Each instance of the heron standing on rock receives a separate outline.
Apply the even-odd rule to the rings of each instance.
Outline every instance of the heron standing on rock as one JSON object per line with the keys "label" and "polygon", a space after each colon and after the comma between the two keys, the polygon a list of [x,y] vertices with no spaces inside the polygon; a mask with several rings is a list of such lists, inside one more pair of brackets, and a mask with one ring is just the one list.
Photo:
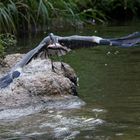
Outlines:
{"label": "heron standing on rock", "polygon": [[[136,32],[134,33],[124,37],[119,38],[107,39],[102,38],[97,36],[80,36],[76,35],[65,37],[57,36],[51,33],[51,34],[43,39],[38,46],[30,51],[24,56],[23,57],[20,62],[19,62],[11,69],[9,73],[1,78],[0,79],[0,89],[7,87],[15,78],[19,77],[22,71],[22,68],[26,65],[33,59],[37,58],[38,57],[43,57],[47,58],[54,55],[60,56],[64,55],[70,51],[71,49],[83,47],[91,47],[99,45],[119,46],[122,47],[130,47],[139,45],[140,41],[140,32]],[[54,70],[53,61],[52,63],[52,70]],[[61,63],[62,65],[63,67],[63,63]]]}

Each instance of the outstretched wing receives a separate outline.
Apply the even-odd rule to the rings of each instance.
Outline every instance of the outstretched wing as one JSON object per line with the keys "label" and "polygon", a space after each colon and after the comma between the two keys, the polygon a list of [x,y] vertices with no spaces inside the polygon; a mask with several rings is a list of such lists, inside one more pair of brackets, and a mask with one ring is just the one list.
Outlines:
{"label": "outstretched wing", "polygon": [[18,67],[22,67],[27,64],[34,58],[35,58],[40,55],[41,57],[41,53],[43,56],[43,53],[49,56],[50,55],[60,55],[58,56],[64,55],[72,49],[83,47],[90,47],[98,45],[107,45],[114,46],[129,47],[138,45],[140,42],[140,32],[136,32],[134,33],[124,37],[111,39],[106,39],[96,36],[80,36],[76,35],[72,36],[64,37],[53,35],[54,40],[56,40],[55,44],[50,38],[50,36],[48,36],[42,40],[42,42],[35,48],[27,53],[19,63],[18,62],[14,69]]}
{"label": "outstretched wing", "polygon": [[140,45],[140,32],[135,32],[133,33],[123,37],[118,38],[106,39],[101,40],[101,45],[102,43],[102,42],[107,41],[109,41],[111,43],[108,45],[112,46],[127,47],[132,47]]}
{"label": "outstretched wing", "polygon": [[24,56],[21,61],[16,64],[7,75],[6,75],[1,78],[0,79],[0,88],[4,88],[8,86],[11,82],[12,84],[13,79],[19,77],[21,73],[22,68],[26,65],[33,59],[39,57],[45,57],[47,58],[52,55],[57,55],[59,56],[64,55],[71,50],[69,49],[68,48],[61,45],[59,43],[55,44],[49,44],[52,43],[49,36],[45,37],[47,38],[44,38],[42,42],[35,48],[30,51],[25,55]]}
{"label": "outstretched wing", "polygon": [[76,48],[85,47],[92,47],[98,45],[108,45],[112,46],[129,47],[136,46],[140,44],[140,32],[135,32],[131,34],[130,35],[118,38],[108,39],[103,38],[95,36],[77,36],[77,35],[66,37],[58,37],[58,39],[59,43],[68,47],[68,48],[72,48],[72,49]]}
{"label": "outstretched wing", "polygon": [[75,36],[61,37],[58,36],[58,42],[62,45],[72,49],[84,47],[89,47],[98,46],[96,45],[100,44],[100,40],[104,39],[103,38],[95,36],[83,36],[73,35]]}
{"label": "outstretched wing", "polygon": [[26,54],[25,55],[20,62],[17,63],[13,69],[17,68],[18,67],[22,67],[28,64],[31,60],[35,58],[41,53],[45,51],[46,51],[46,46],[49,45],[50,41],[49,37],[47,36],[48,37],[44,38],[38,46],[30,51]]}
{"label": "outstretched wing", "polygon": [[111,45],[116,46],[125,47],[129,47],[138,46],[140,43],[140,32],[135,32],[127,36],[119,38],[110,39]]}

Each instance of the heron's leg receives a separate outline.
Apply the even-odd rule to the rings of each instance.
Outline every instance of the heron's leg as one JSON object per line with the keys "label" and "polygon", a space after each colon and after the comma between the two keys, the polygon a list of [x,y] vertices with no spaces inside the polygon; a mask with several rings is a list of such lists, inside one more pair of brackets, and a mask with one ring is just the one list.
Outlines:
{"label": "heron's leg", "polygon": [[51,63],[52,71],[55,72],[56,72],[55,69],[55,67],[53,63],[53,60],[51,58]]}
{"label": "heron's leg", "polygon": [[66,70],[64,63],[61,61],[60,60],[61,64],[61,70],[67,71]]}
{"label": "heron's leg", "polygon": [[[49,35],[50,39],[55,46],[56,46],[56,40],[53,33],[50,33]],[[52,70],[53,72],[57,72],[55,70],[55,66],[53,64],[53,60],[51,60]]]}
{"label": "heron's leg", "polygon": [[[55,46],[57,49],[57,44],[56,46],[57,40],[55,38],[53,33],[50,33],[49,35],[52,42]],[[61,63],[61,69],[65,70],[65,68],[64,64],[63,64],[61,59],[60,58],[59,56],[59,60]],[[52,64],[52,68],[54,71],[54,66]],[[58,50],[60,53],[61,55],[61,50],[60,49]]]}
{"label": "heron's leg", "polygon": [[53,72],[57,73],[56,70],[58,70],[56,66],[54,66],[54,63],[52,59],[51,60],[51,68]]}

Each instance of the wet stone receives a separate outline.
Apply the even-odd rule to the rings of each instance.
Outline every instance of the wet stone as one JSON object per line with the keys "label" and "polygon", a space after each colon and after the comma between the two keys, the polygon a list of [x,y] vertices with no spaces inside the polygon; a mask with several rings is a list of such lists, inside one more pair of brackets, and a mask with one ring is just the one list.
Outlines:
{"label": "wet stone", "polygon": [[[40,60],[42,59],[35,59],[37,60],[32,60],[29,64],[24,67],[21,74],[18,78],[14,79],[12,83],[7,87],[3,89],[0,89],[0,93],[1,99],[0,104],[0,108],[7,108],[23,106],[30,104],[34,104],[40,102],[47,102],[50,100],[54,102],[56,98],[57,102],[60,98],[60,100],[65,99],[68,97],[73,98],[73,95],[76,94],[76,85],[75,80],[76,82],[77,77],[74,71],[68,64],[64,63],[63,62],[64,68],[61,67],[61,63],[59,62],[54,62],[55,71],[52,71],[52,67],[51,62],[49,59]],[[2,76],[6,73],[3,72],[6,72],[18,61],[22,58],[22,54],[15,54],[11,55],[8,55],[4,60],[7,64],[6,66],[2,68],[0,73],[2,78]]]}

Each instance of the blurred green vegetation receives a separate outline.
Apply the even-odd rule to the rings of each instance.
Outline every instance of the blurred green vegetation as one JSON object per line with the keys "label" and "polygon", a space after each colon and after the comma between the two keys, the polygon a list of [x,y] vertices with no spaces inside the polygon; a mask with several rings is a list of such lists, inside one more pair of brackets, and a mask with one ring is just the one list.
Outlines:
{"label": "blurred green vegetation", "polygon": [[[10,33],[16,35],[20,33],[26,32],[29,33],[34,31],[34,32],[45,29],[46,27],[57,26],[58,26],[64,22],[68,21],[67,22],[72,25],[87,24],[94,24],[110,22],[110,21],[115,20],[119,21],[124,20],[131,20],[134,18],[140,18],[140,0],[1,0],[0,3],[0,34],[6,33]],[[0,54],[4,54],[2,53],[6,44],[1,40],[0,43]],[[7,41],[4,42],[10,41],[10,36],[9,36]],[[7,45],[11,46],[11,43]]]}
{"label": "blurred green vegetation", "polygon": [[0,41],[0,58],[4,56],[4,48],[2,44],[1,43]]}
{"label": "blurred green vegetation", "polygon": [[4,33],[6,34],[1,34],[0,37],[0,58],[4,57],[5,53],[5,48],[9,47],[14,46],[16,45],[17,41],[14,35],[8,34],[10,33]]}
{"label": "blurred green vegetation", "polygon": [[28,31],[37,30],[38,28],[42,28],[46,26],[50,26],[53,19],[57,20],[64,19],[61,21],[65,20],[69,20],[70,23],[75,23],[80,21],[86,23],[99,22],[103,23],[114,19],[116,20],[129,19],[136,17],[140,17],[140,0],[1,0],[0,3],[0,32],[7,32],[14,33],[22,31]]}

